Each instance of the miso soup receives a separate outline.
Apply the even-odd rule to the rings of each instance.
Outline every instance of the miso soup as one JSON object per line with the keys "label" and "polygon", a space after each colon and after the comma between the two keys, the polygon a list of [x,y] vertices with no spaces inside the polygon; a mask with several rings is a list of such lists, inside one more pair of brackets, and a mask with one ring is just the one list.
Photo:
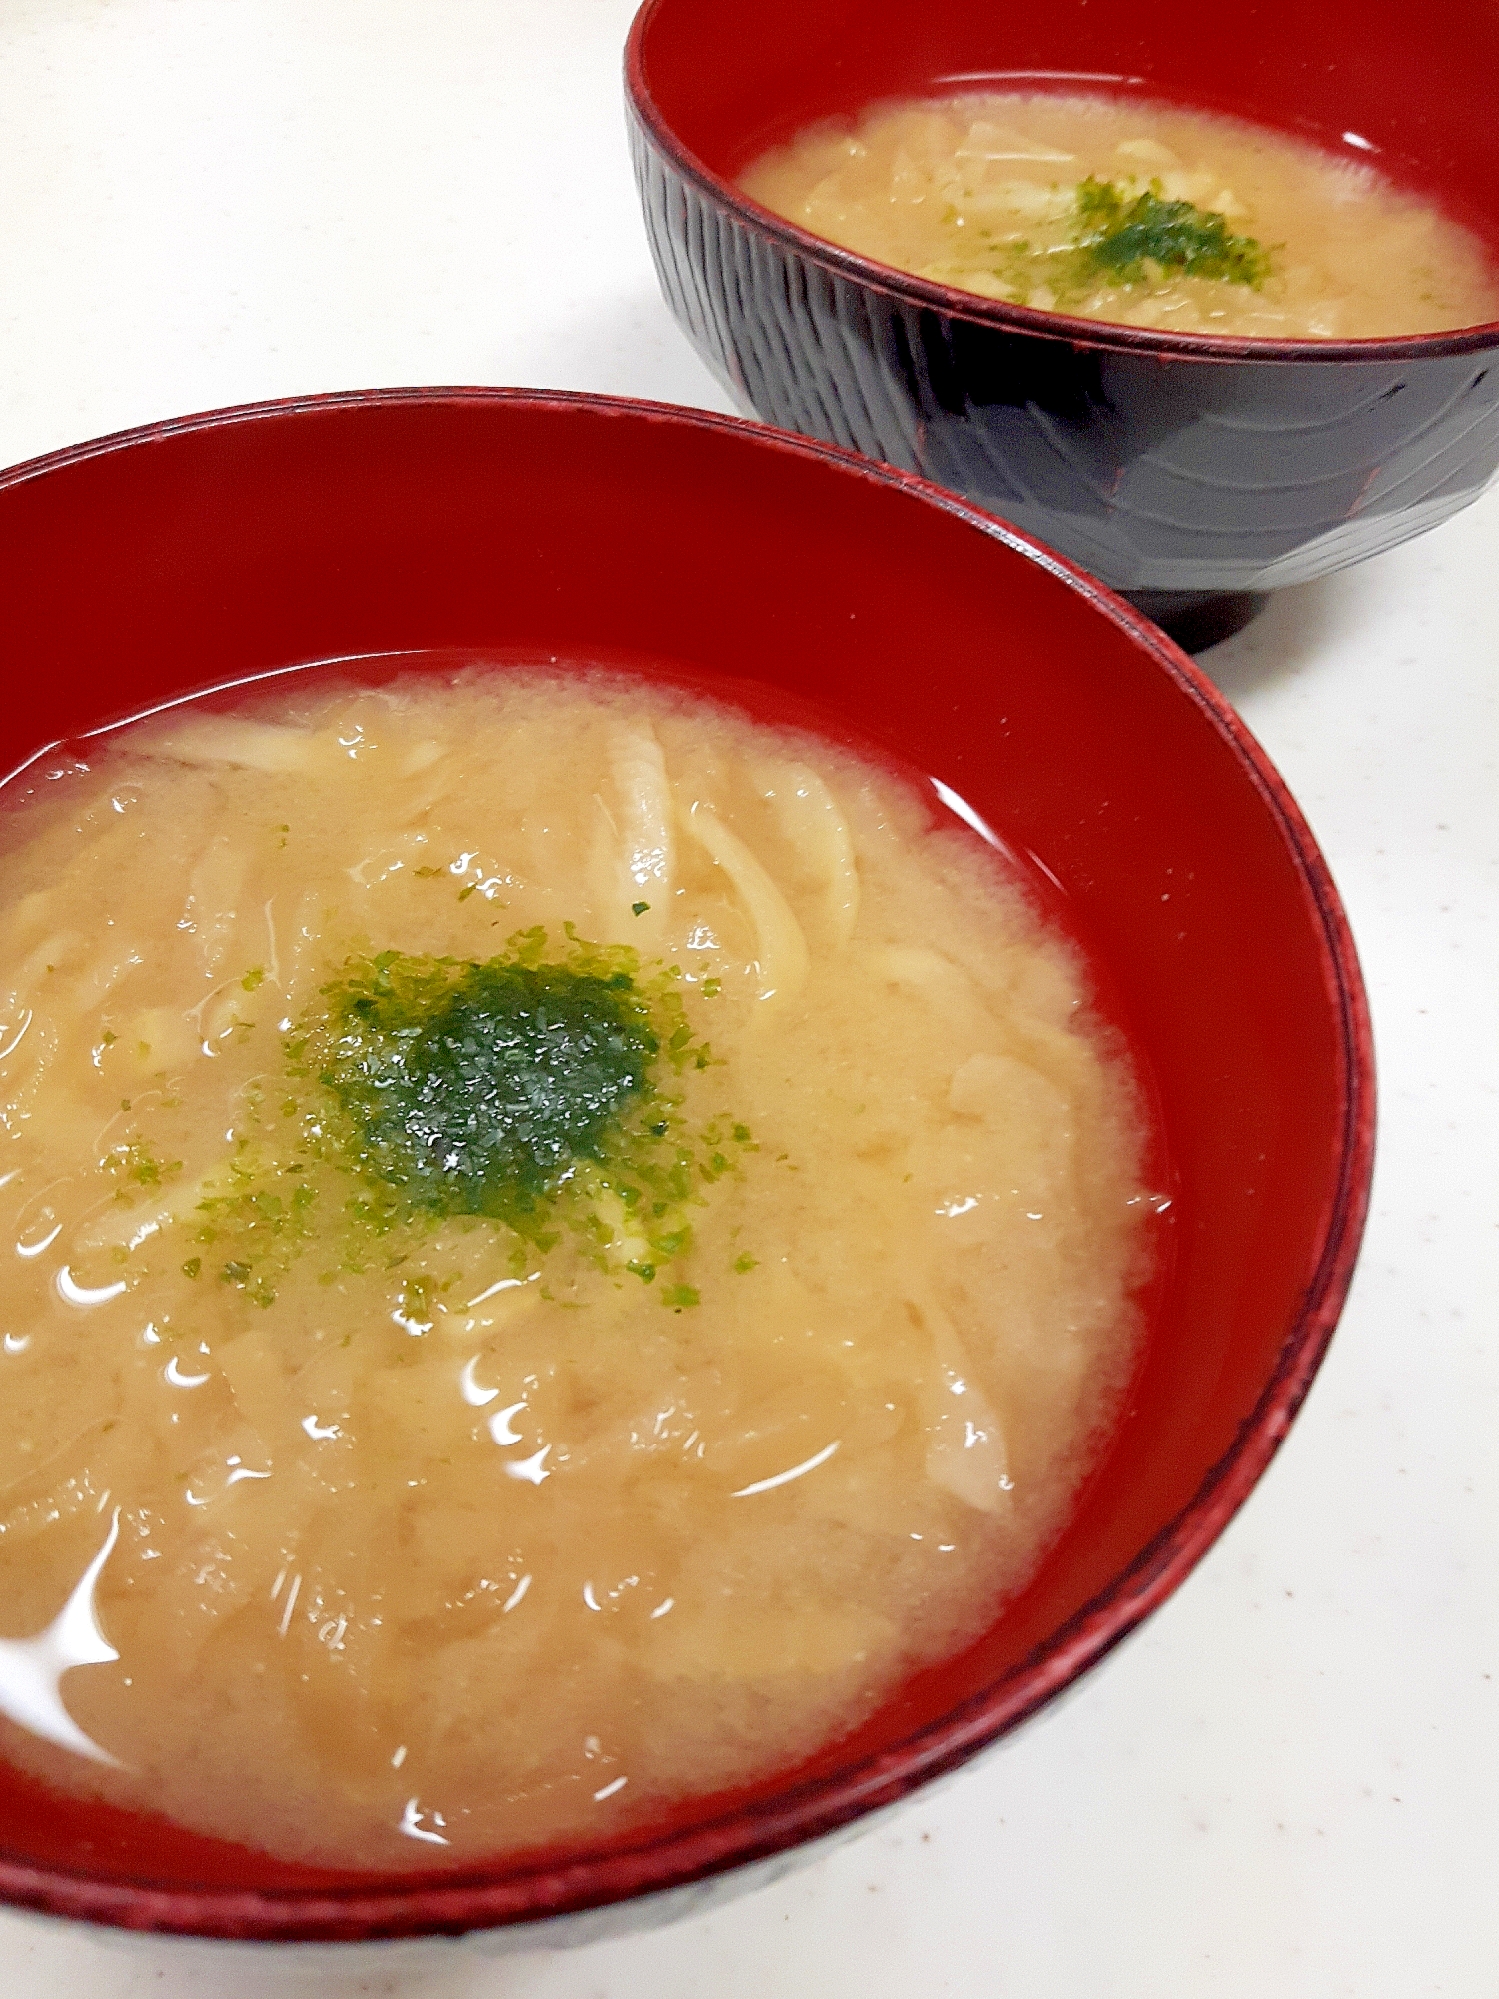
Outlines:
{"label": "miso soup", "polygon": [[8,1265],[0,1378],[0,1730],[4,1755],[42,1775],[292,1859],[412,1868],[617,1832],[682,1798],[777,1772],[854,1727],[907,1675],[985,1628],[1055,1537],[1129,1375],[1160,1197],[1128,1051],[1097,1014],[1087,969],[1019,873],[926,789],[812,737],[642,678],[435,666],[372,687],[294,676],[250,706],[190,703],[39,767],[0,827],[0,1206]]}
{"label": "miso soup", "polygon": [[817,125],[753,163],[740,182],[751,198],[820,237],[891,267],[986,298],[1128,325],[1244,337],[1346,340],[1425,333],[1499,320],[1499,268],[1482,242],[1435,207],[1395,188],[1361,152],[1342,157],[1250,123],[1122,98],[996,93],[876,105],[853,123]]}

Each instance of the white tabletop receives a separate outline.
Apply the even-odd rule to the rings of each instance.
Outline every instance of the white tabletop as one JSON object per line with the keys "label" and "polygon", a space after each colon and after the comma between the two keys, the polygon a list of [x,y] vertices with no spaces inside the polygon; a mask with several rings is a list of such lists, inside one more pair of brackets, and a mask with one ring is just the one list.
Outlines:
{"label": "white tabletop", "polygon": [[[1286,774],[1332,860],[1364,956],[1382,1068],[1381,1152],[1364,1258],[1331,1356],[1283,1453],[1216,1551],[1141,1635],[1057,1713],[930,1799],[777,1886],[668,1931],[570,1953],[320,1972],[319,1990],[523,1999],[859,1999],[950,1994],[965,1999],[1489,1999],[1498,1990],[1499,1342],[1495,1274],[1499,803],[1499,490],[1443,528],[1356,571],[1282,594],[1257,624],[1203,660]],[[153,418],[270,396],[376,384],[501,383],[582,388],[728,407],[658,299],[626,158],[619,70],[633,0],[4,0],[0,10],[0,464]],[[0,1985],[25,1999],[238,1999],[265,1989],[243,1954],[150,1941],[128,1951],[83,1933],[0,1915]]]}

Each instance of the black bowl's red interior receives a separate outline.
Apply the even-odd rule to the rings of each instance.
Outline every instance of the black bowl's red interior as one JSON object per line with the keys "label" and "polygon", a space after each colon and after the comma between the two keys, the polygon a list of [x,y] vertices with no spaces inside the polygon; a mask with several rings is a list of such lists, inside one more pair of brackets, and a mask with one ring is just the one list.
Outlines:
{"label": "black bowl's red interior", "polygon": [[[53,741],[196,686],[311,658],[452,647],[642,662],[765,683],[808,700],[951,785],[1058,879],[1154,1073],[1179,1190],[1174,1269],[1158,1301],[1144,1368],[1101,1475],[1033,1584],[978,1645],[922,1679],[779,1798],[709,1801],[612,1856],[434,1881],[430,1891],[310,1872],[51,1796],[0,1770],[0,1891],[70,1913],[231,1933],[371,1933],[492,1921],[633,1892],[800,1839],[906,1787],[1016,1721],[1120,1637],[1199,1557],[1265,1464],[1315,1368],[1350,1275],[1366,1195],[1372,1117],[1363,995],[1335,895],[1297,812],[1227,708],[1169,643],[1086,581],[933,489],[813,444],[678,411],[499,392],[412,392],[293,404],[162,428],[0,477],[0,630],[7,694],[0,715],[0,770]],[[274,1903],[229,1904],[228,1888],[272,1890]]]}
{"label": "black bowl's red interior", "polygon": [[886,97],[990,88],[1126,92],[1247,118],[1312,139],[1351,160],[1377,165],[1478,232],[1499,252],[1499,150],[1491,102],[1499,65],[1499,12],[1486,0],[1435,0],[1419,9],[1399,0],[1236,0],[1206,9],[1190,0],[1054,0],[1046,7],[1014,8],[986,0],[760,0],[646,0],[632,38],[632,84],[681,148],[711,175],[729,182],[762,150],[821,118],[849,116]]}

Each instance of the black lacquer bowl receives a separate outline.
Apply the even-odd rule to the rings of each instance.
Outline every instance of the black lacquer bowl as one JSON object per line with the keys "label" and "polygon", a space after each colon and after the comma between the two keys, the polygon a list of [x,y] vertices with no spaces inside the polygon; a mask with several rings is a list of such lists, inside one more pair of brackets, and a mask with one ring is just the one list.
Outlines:
{"label": "black lacquer bowl", "polygon": [[668,304],[704,359],[746,412],[924,474],[1045,539],[1127,596],[1189,645],[1204,645],[1245,620],[1265,592],[1355,563],[1437,524],[1476,497],[1499,464],[1499,324],[1397,340],[1252,342],[1104,325],[977,298],[881,267],[814,237],[754,204],[733,183],[753,157],[811,122],[891,97],[987,87],[1111,89],[1251,118],[1381,166],[1499,246],[1499,127],[1489,102],[1499,69],[1499,12],[1486,0],[1316,0],[1233,0],[1206,12],[1184,0],[1062,0],[1025,14],[982,0],[745,0],[646,0],[631,31],[626,66],[632,149],[652,250]]}

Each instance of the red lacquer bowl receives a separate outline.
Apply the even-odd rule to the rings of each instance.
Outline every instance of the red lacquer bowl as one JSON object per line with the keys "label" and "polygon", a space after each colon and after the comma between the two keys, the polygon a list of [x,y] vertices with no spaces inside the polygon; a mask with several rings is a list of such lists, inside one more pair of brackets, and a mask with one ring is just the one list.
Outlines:
{"label": "red lacquer bowl", "polygon": [[1154,1079],[1178,1190],[1173,1263],[1154,1304],[1143,1366],[1104,1464],[1033,1582],[977,1643],[909,1684],[855,1735],[774,1784],[700,1801],[609,1847],[402,1877],[306,1870],[116,1810],[70,1802],[0,1768],[0,1893],[25,1906],[129,1927],[256,1939],[365,1939],[557,1920],[531,1940],[659,1919],[765,1870],[990,1745],[1097,1661],[1185,1577],[1259,1478],[1309,1386],[1348,1286],[1366,1206],[1374,1131],[1370,1034],[1354,949],[1328,872],[1288,792],[1225,702],[1159,631],[1074,569],[946,494],[831,447],[700,414],[604,400],[492,390],[432,390],[335,396],[208,415],[90,444],[0,475],[0,608],[6,700],[0,713],[0,769],[106,719],[207,684],[313,659],[452,648],[659,666],[764,685],[942,780],[1055,878]]}
{"label": "red lacquer bowl", "polygon": [[703,358],[746,411],[922,473],[1046,539],[1197,647],[1241,624],[1267,592],[1359,561],[1436,524],[1476,497],[1499,464],[1499,324],[1414,338],[1344,342],[1240,340],[1120,327],[983,300],[844,252],[749,201],[734,180],[760,152],[820,118],[852,116],[878,99],[988,88],[1101,91],[1241,116],[1320,144],[1353,164],[1374,163],[1475,230],[1499,257],[1499,130],[1490,105],[1499,65],[1499,13],[1488,0],[1234,0],[1206,9],[1194,0],[1059,0],[1027,9],[971,0],[645,0],[631,33],[626,64],[632,143],[648,233],[666,301]]}

